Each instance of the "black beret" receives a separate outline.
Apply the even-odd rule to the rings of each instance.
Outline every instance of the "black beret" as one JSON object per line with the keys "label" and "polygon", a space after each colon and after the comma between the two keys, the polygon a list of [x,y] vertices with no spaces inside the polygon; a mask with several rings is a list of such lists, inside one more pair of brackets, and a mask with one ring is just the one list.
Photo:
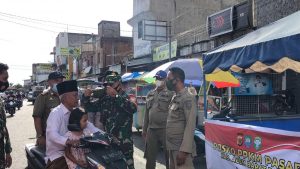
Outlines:
{"label": "black beret", "polygon": [[58,84],[57,86],[58,94],[61,95],[65,93],[72,92],[78,92],[77,81],[75,80],[68,80],[70,81],[65,81]]}

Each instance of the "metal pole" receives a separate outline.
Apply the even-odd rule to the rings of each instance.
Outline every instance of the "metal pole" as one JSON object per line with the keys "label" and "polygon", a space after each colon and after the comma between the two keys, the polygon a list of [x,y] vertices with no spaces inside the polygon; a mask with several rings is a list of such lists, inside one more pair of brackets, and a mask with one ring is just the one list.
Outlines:
{"label": "metal pole", "polygon": [[169,61],[171,61],[171,56],[172,58],[171,54],[172,56],[171,42],[171,21],[169,21],[169,27],[168,25],[169,34],[168,38],[169,42]]}
{"label": "metal pole", "polygon": [[203,81],[204,95],[204,100],[203,98],[204,102],[204,106],[205,120],[207,119],[207,100],[206,85],[206,80],[204,72],[203,75]]}
{"label": "metal pole", "polygon": [[79,57],[77,57],[77,79],[80,79],[80,75],[79,64]]}

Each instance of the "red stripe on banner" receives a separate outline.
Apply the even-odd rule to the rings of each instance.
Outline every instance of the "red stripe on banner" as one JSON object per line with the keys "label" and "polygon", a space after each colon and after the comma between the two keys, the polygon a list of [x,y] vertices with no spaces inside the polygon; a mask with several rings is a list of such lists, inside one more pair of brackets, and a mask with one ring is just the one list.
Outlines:
{"label": "red stripe on banner", "polygon": [[[277,150],[287,149],[300,151],[300,137],[284,135],[284,133],[268,133],[261,131],[252,130],[250,129],[240,128],[218,124],[214,124],[207,122],[205,124],[205,135],[206,139],[216,145],[220,146],[228,146],[237,149],[245,150],[256,153],[260,153],[260,154]],[[247,125],[239,124],[234,124],[239,126],[244,127]]]}

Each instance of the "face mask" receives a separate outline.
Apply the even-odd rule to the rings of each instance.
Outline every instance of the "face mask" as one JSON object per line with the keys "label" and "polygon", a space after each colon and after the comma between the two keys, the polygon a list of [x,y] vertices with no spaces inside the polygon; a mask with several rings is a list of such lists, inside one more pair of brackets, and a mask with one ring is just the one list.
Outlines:
{"label": "face mask", "polygon": [[0,92],[4,92],[9,86],[9,82],[7,81],[8,82],[4,82],[0,81]]}
{"label": "face mask", "polygon": [[53,83],[52,91],[56,93],[58,93],[57,86],[56,82],[54,85]]}
{"label": "face mask", "polygon": [[174,86],[173,81],[176,79],[171,79],[173,80],[167,80],[166,85],[168,90],[173,91],[175,90],[175,84]]}
{"label": "face mask", "polygon": [[161,87],[164,83],[164,81],[158,80],[156,80],[156,87]]}

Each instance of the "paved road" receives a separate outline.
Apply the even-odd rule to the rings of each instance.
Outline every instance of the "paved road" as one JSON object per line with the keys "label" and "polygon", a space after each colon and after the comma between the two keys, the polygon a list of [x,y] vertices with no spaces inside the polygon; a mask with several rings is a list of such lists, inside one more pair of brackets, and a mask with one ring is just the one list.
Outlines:
{"label": "paved road", "polygon": [[[13,150],[12,154],[13,162],[12,169],[23,169],[27,166],[26,157],[24,149],[25,144],[35,142],[35,132],[34,128],[32,115],[33,105],[25,100],[24,105],[21,109],[17,111],[16,115],[13,117],[7,116],[7,121],[8,129],[10,134]],[[140,133],[134,132],[134,145],[135,143],[134,151],[135,169],[144,169],[146,162],[144,158],[143,159],[144,142],[141,137]],[[161,153],[158,158],[157,166],[156,169],[165,169],[163,154]],[[203,159],[201,160],[195,160],[196,168],[205,169]]]}

